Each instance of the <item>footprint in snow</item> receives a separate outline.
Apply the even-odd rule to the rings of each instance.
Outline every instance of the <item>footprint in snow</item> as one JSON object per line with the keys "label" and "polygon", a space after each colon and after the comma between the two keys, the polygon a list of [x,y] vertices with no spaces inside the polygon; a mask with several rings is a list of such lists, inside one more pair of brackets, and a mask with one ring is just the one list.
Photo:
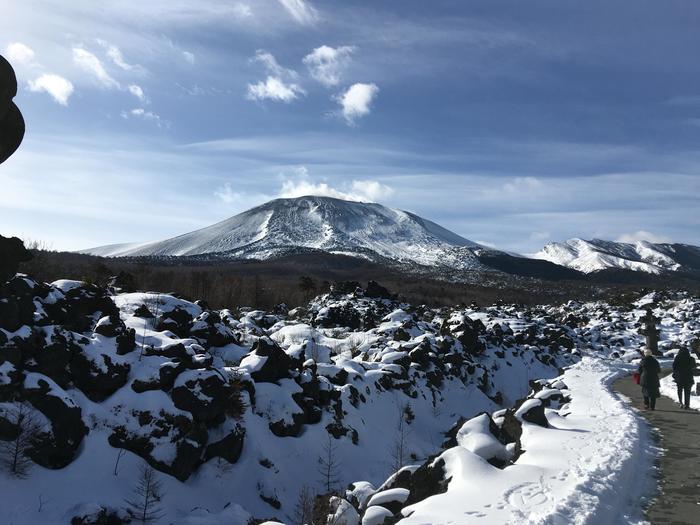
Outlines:
{"label": "footprint in snow", "polygon": [[550,498],[546,492],[546,488],[542,483],[532,482],[528,482],[511,489],[504,494],[507,503],[512,507],[520,511],[529,511],[541,506],[547,504]]}

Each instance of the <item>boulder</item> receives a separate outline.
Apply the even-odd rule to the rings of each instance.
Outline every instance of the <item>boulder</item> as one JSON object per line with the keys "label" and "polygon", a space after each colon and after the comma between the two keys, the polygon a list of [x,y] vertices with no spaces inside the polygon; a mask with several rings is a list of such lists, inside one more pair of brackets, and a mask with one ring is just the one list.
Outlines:
{"label": "boulder", "polygon": [[[126,449],[143,458],[155,469],[175,477],[184,482],[201,464],[205,445],[208,438],[206,428],[180,413],[162,408],[158,411],[133,409],[129,413],[135,424],[117,425],[107,440],[113,447]],[[140,394],[140,396],[154,395],[150,393]]]}
{"label": "boulder", "polygon": [[93,401],[99,402],[104,400],[126,384],[129,376],[130,368],[129,363],[117,363],[107,354],[99,352],[90,352],[86,348],[76,353],[70,365],[73,381],[84,394]]}
{"label": "boulder", "polygon": [[28,373],[24,383],[24,397],[51,422],[51,430],[43,433],[40,438],[36,440],[29,452],[29,456],[38,464],[50,469],[60,469],[71,463],[75,457],[84,437],[89,432],[82,420],[82,412],[79,406],[69,397],[67,393],[49,378],[36,373]]}
{"label": "boulder", "polygon": [[206,422],[210,423],[219,420],[224,416],[229,400],[234,393],[235,388],[222,372],[216,369],[205,369],[187,370],[178,375],[171,392],[173,402],[177,408],[191,413],[196,421]]}
{"label": "boulder", "polygon": [[189,337],[189,333],[193,323],[193,317],[187,310],[179,306],[165,312],[160,316],[156,326],[158,331],[163,331],[168,330],[174,333],[181,338],[185,338]]}
{"label": "boulder", "polygon": [[25,325],[30,325],[34,324],[34,315],[36,308],[34,301],[34,285],[27,279],[20,276],[15,276],[7,281],[3,287],[0,282],[0,327],[12,333]]}
{"label": "boulder", "polygon": [[82,505],[80,510],[71,518],[70,525],[124,525],[132,522],[131,517],[124,509],[120,509],[98,505]]}
{"label": "boulder", "polygon": [[249,369],[252,379],[256,382],[275,382],[281,379],[289,377],[289,373],[292,366],[292,360],[273,340],[266,336],[258,339],[254,345],[249,355],[244,358],[241,362],[241,368]]}
{"label": "boulder", "polygon": [[8,238],[0,235],[0,287],[4,283],[12,278],[18,271],[20,263],[28,261],[32,259],[32,254],[25,247],[21,239],[14,237]]}
{"label": "boulder", "polygon": [[236,425],[233,430],[220,440],[210,443],[206,446],[205,453],[205,462],[215,457],[220,457],[232,464],[236,463],[242,453],[245,435],[245,429],[238,425]]}
{"label": "boulder", "polygon": [[518,419],[544,427],[550,427],[545,414],[544,410],[545,406],[541,399],[526,399],[516,411],[514,416]]}

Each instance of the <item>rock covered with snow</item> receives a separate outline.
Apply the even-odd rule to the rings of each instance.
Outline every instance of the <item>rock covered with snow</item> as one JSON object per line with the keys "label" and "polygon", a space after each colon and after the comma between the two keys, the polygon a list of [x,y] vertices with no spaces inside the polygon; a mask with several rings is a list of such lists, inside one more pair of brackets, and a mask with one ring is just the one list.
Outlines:
{"label": "rock covered with snow", "polygon": [[[27,402],[47,424],[35,456],[37,463],[74,475],[92,461],[111,473],[113,457],[125,452],[125,469],[147,462],[185,502],[190,493],[208,503],[169,514],[174,523],[214,522],[237,502],[256,518],[292,519],[302,485],[319,487],[317,466],[329,446],[339,463],[335,497],[328,513],[349,522],[379,519],[399,520],[407,508],[450,490],[452,481],[509,468],[528,452],[525,442],[531,435],[560,428],[572,407],[568,379],[555,378],[586,354],[622,364],[635,358],[641,339],[636,329],[641,305],[614,305],[598,302],[529,307],[501,304],[485,307],[426,308],[403,303],[375,286],[373,293],[345,282],[288,316],[283,309],[273,312],[248,309],[210,310],[206,305],[155,292],[118,293],[76,281],[46,284],[18,275],[0,293],[0,304],[12,304],[11,323],[0,319],[0,403]],[[652,304],[665,329],[660,347],[700,341],[699,301],[686,295],[660,294]],[[95,504],[117,508],[125,496],[118,483]],[[86,490],[91,476],[81,472],[77,490]],[[387,477],[398,461],[403,466]],[[225,494],[211,487],[226,486]]]}

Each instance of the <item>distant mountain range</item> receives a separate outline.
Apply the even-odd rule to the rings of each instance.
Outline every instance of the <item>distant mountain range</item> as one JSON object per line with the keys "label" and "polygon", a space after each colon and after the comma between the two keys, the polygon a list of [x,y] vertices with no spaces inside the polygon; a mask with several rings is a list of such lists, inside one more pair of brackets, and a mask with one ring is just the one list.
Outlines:
{"label": "distant mountain range", "polygon": [[348,201],[328,197],[306,196],[297,198],[276,199],[208,227],[169,239],[148,243],[111,245],[87,249],[83,253],[107,257],[186,257],[240,260],[245,259],[268,260],[306,252],[351,256],[386,265],[442,273],[467,272],[497,272],[521,276],[555,279],[583,278],[582,274],[612,269],[642,271],[654,274],[685,269],[700,270],[700,248],[688,245],[640,243],[629,244],[606,241],[573,239],[562,243],[549,244],[531,258],[486,247],[456,234],[433,222],[409,212],[389,208],[379,204]]}
{"label": "distant mountain range", "polygon": [[646,241],[639,241],[633,244],[596,239],[588,240],[575,238],[559,243],[550,243],[532,257],[552,262],[585,273],[590,273],[612,269],[639,271],[654,274],[661,274],[667,272],[691,272],[700,270],[700,247],[675,243],[653,243]]}

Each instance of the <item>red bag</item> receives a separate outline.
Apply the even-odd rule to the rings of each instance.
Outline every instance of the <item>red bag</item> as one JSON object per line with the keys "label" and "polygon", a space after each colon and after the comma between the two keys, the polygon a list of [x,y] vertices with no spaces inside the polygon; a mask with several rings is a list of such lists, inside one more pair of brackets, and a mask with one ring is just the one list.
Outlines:
{"label": "red bag", "polygon": [[635,384],[639,385],[640,383],[640,373],[638,372],[634,372],[632,376],[632,378]]}

